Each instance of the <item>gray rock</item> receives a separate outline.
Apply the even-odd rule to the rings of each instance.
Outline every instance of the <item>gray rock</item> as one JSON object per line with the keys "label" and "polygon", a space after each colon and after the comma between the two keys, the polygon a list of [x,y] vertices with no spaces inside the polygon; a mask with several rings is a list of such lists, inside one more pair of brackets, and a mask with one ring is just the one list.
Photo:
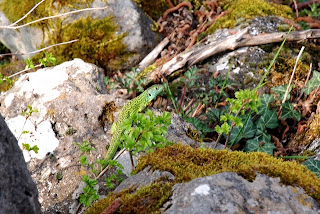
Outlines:
{"label": "gray rock", "polygon": [[174,190],[171,203],[165,206],[172,206],[163,213],[169,214],[174,213],[194,214],[193,213],[201,214],[218,213],[216,214],[226,213],[230,214],[235,213],[278,213],[285,214],[304,213],[315,214],[320,212],[320,209],[316,201],[304,193],[302,189],[290,186],[281,185],[278,178],[271,178],[265,175],[257,174],[256,178],[252,183],[246,180],[235,173],[229,172],[225,172],[219,174],[195,179],[187,183],[177,184],[173,187]]}
{"label": "gray rock", "polygon": [[30,214],[37,213],[41,213],[40,209],[40,205],[38,199],[38,193],[37,188],[31,177],[26,164],[23,158],[22,152],[18,146],[17,141],[11,132],[8,128],[4,120],[0,114],[0,140],[1,144],[0,149],[0,173],[1,177],[0,182],[0,213],[6,214],[7,213],[26,213]]}
{"label": "gray rock", "polygon": [[149,185],[154,182],[155,182],[161,178],[164,178],[168,180],[174,180],[174,176],[172,173],[164,171],[165,172],[161,172],[157,170],[155,171],[150,170],[150,167],[146,167],[146,168],[135,175],[132,176],[127,179],[120,184],[114,191],[116,193],[128,188],[135,188],[135,190],[137,190],[142,187],[145,186]]}
{"label": "gray rock", "polygon": [[[22,149],[22,143],[28,143],[31,147],[37,145],[39,149],[38,154],[22,150],[26,161],[39,190],[39,199],[43,210],[70,197],[73,192],[81,181],[81,176],[86,173],[90,173],[89,169],[80,165],[79,158],[82,154],[79,148],[74,144],[75,142],[82,143],[86,140],[89,141],[96,150],[87,156],[88,160],[95,164],[97,158],[102,158],[106,151],[105,147],[111,139],[111,135],[105,132],[98,119],[106,102],[115,101],[117,106],[121,106],[124,101],[117,98],[116,94],[107,95],[102,74],[96,66],[86,63],[79,59],[63,63],[57,66],[38,70],[37,72],[25,74],[14,84],[13,88],[1,95],[0,100],[1,104],[0,111],[5,118],[10,128],[16,137],[19,138],[18,144]],[[27,118],[20,114],[29,105],[40,112],[33,113]],[[22,134],[22,131],[29,131],[28,133]]]}
{"label": "gray rock", "polygon": [[[208,60],[209,70],[212,74],[216,72],[220,72],[224,76],[226,75],[229,68],[229,64],[231,64],[231,69],[228,78],[232,80],[237,83],[242,84],[246,88],[252,88],[256,87],[259,82],[261,78],[261,74],[257,72],[257,71],[266,66],[262,66],[263,62],[267,59],[268,54],[264,50],[257,46],[251,47],[245,47],[236,49],[236,50],[211,57]],[[206,42],[211,41],[223,41],[226,37],[230,36],[232,31],[240,31],[248,26],[248,31],[250,35],[257,35],[261,33],[268,33],[279,32],[279,29],[288,29],[289,27],[281,18],[273,16],[268,16],[266,17],[257,17],[253,19],[240,22],[238,26],[232,30],[228,29],[221,29],[217,30],[214,34],[208,36],[207,41],[202,45],[206,45]]]}

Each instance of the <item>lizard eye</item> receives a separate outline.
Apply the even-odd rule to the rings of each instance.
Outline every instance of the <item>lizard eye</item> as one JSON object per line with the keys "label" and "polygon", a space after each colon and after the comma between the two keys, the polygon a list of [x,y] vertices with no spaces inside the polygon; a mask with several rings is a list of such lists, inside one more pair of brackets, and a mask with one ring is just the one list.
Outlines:
{"label": "lizard eye", "polygon": [[151,97],[152,95],[149,93],[148,95]]}

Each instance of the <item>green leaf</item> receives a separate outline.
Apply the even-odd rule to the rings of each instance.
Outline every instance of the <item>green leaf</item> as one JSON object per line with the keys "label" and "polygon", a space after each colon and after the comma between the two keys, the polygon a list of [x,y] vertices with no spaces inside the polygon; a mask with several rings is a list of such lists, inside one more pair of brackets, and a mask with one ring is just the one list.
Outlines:
{"label": "green leaf", "polygon": [[257,137],[259,141],[259,142],[270,143],[271,143],[271,137],[268,133],[264,132],[259,135],[257,135]]}
{"label": "green leaf", "polygon": [[[235,143],[239,142],[242,138],[247,138],[245,139],[251,138],[253,137],[256,131],[256,129],[254,125],[252,120],[251,115],[250,115],[247,121],[247,122],[243,128],[242,131],[238,137]],[[232,131],[230,137],[229,142],[233,142],[233,141],[238,134],[238,133],[241,128],[242,127],[236,126],[235,126]],[[243,124],[245,123],[246,117],[243,117],[242,120]]]}
{"label": "green leaf", "polygon": [[126,130],[130,129],[132,126],[132,120],[130,118],[126,118],[128,119],[123,120],[121,124],[121,129]]}
{"label": "green leaf", "polygon": [[274,96],[270,94],[263,94],[260,98],[261,102],[261,106],[258,107],[258,112],[259,114],[263,114],[265,111],[269,109],[269,103],[273,101],[274,101]]}
{"label": "green leaf", "polygon": [[220,134],[228,134],[231,128],[229,124],[226,122],[224,122],[221,126],[217,125],[216,127],[215,125],[215,131]]}
{"label": "green leaf", "polygon": [[313,76],[311,80],[309,80],[305,88],[302,89],[302,92],[308,95],[315,89],[318,87],[319,87],[320,83],[320,72],[316,71],[313,71]]}
{"label": "green leaf", "polygon": [[[272,91],[278,94],[279,94],[279,100],[282,101],[283,99],[288,86],[288,84],[284,85],[276,87],[271,88]],[[293,84],[291,84],[289,90],[288,96],[287,96],[286,100],[289,100],[290,98],[290,93],[293,87]]]}
{"label": "green leaf", "polygon": [[306,160],[304,163],[303,161],[303,165],[305,165],[310,171],[314,172],[317,176],[318,177],[320,178],[320,162],[319,160],[310,159]]}
{"label": "green leaf", "polygon": [[258,138],[255,138],[251,140],[248,140],[244,149],[244,151],[249,152],[263,152],[267,153],[271,155],[273,154],[273,150],[276,148],[273,144],[269,143],[265,143],[261,142]]}
{"label": "green leaf", "polygon": [[301,117],[301,114],[296,110],[294,110],[294,106],[291,102],[287,101],[286,102],[282,104],[282,110],[281,119],[294,118],[298,121],[300,121]]}
{"label": "green leaf", "polygon": [[267,109],[260,118],[257,122],[257,125],[258,123],[260,128],[262,125],[262,124],[266,127],[271,129],[275,128],[279,125],[278,122],[277,114],[275,110],[270,111],[272,110]]}
{"label": "green leaf", "polygon": [[27,69],[28,68],[35,68],[35,67],[31,59],[29,58],[28,57],[25,61]]}

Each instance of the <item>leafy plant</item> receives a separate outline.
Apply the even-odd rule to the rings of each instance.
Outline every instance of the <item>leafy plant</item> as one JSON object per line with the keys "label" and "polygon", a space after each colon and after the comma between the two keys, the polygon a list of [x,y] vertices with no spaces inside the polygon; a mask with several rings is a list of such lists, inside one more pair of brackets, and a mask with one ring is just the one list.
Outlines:
{"label": "leafy plant", "polygon": [[109,87],[109,89],[115,89],[116,85],[115,87],[115,82],[113,82],[107,75],[104,79],[104,81],[105,85]]}
{"label": "leafy plant", "polygon": [[123,170],[124,167],[117,161],[115,160],[110,160],[109,159],[108,166],[117,167],[116,173],[111,175],[111,176],[105,178],[105,184],[109,189],[114,188],[114,183],[116,182],[120,183],[124,180],[123,179],[121,176],[124,174],[122,170]]}
{"label": "leafy plant", "polygon": [[93,201],[97,200],[99,197],[95,188],[95,187],[97,184],[97,180],[93,179],[89,179],[91,178],[87,175],[85,175],[82,177],[82,181],[87,185],[83,188],[83,191],[84,193],[80,195],[80,203],[85,205],[85,207],[87,207],[91,205]]}
{"label": "leafy plant", "polygon": [[302,89],[302,92],[308,95],[315,89],[318,87],[319,87],[320,83],[320,72],[316,71],[313,71],[313,75],[311,79],[308,82],[305,88]]}
{"label": "leafy plant", "polygon": [[32,147],[28,144],[26,143],[22,143],[23,149],[24,149],[30,152],[33,151],[37,154],[38,154],[38,152],[39,148],[36,146],[38,145],[36,145]]}
{"label": "leafy plant", "polygon": [[28,109],[26,109],[20,114],[26,117],[26,119],[32,115],[32,113],[36,112],[40,112],[36,109],[32,109],[34,108],[30,105],[28,105]]}
{"label": "leafy plant", "polygon": [[55,65],[56,63],[56,59],[57,58],[53,57],[52,53],[44,52],[45,55],[46,56],[40,59],[39,60],[39,65],[35,66],[33,63],[33,61],[29,58],[28,57],[25,61],[26,65],[26,68],[44,67],[48,67],[50,65]]}
{"label": "leafy plant", "polygon": [[44,52],[45,54],[45,58],[44,56],[41,60],[40,58],[39,61],[40,65],[44,67],[48,67],[50,65],[55,65],[56,63],[56,59],[57,58],[53,57],[52,53]]}
{"label": "leafy plant", "polygon": [[171,143],[166,139],[167,132],[167,128],[171,123],[171,114],[167,112],[163,112],[162,116],[156,116],[152,111],[148,109],[144,114],[140,113],[136,113],[131,117],[124,120],[121,126],[122,129],[125,130],[122,136],[121,140],[123,143],[123,147],[134,154],[143,151],[150,152],[159,147],[163,147]]}
{"label": "leafy plant", "polygon": [[201,135],[201,138],[205,138],[203,137],[208,133],[213,132],[214,130],[208,127],[208,125],[202,122],[198,119],[194,117],[190,117],[186,119],[188,120],[187,121],[193,124],[195,128],[199,131],[200,131]]}
{"label": "leafy plant", "polygon": [[78,146],[79,147],[81,152],[88,153],[89,153],[94,150],[95,150],[95,148],[91,146],[91,143],[87,141],[85,141],[81,144],[76,142],[74,144]]}
{"label": "leafy plant", "polygon": [[[80,203],[84,204],[87,207],[91,205],[93,201],[97,200],[98,196],[97,191],[95,187],[97,183],[97,181],[95,178],[91,179],[89,175],[84,175],[82,178],[83,182],[87,185],[83,188],[84,193],[80,195]],[[87,157],[86,155],[81,155],[79,159],[79,162],[84,166],[88,166],[90,169],[93,177],[99,173],[102,168],[102,167],[106,165],[106,160],[96,159],[96,163],[100,166],[97,168],[95,168],[95,163],[90,162]],[[106,178],[106,184],[108,188],[112,188],[113,186],[112,181],[122,181],[120,177],[123,173],[122,171],[123,167],[123,166],[116,161],[109,160],[111,161],[108,162],[110,166],[116,166],[119,168],[116,173],[117,174],[112,174],[110,178]],[[86,141],[85,140],[82,144],[78,143],[75,143],[80,149],[82,153],[90,154],[90,152],[96,149],[92,147],[90,142]]]}
{"label": "leafy plant", "polygon": [[[118,81],[122,89],[123,88],[124,88],[128,90],[128,92],[133,91],[131,87],[136,88],[134,89],[138,92],[143,92],[144,90],[145,89],[141,86],[144,85],[146,82],[146,78],[142,77],[138,79],[136,78],[139,76],[139,72],[136,68],[132,68],[131,71],[132,72],[127,72],[125,75],[127,76],[124,78],[117,77],[117,81]],[[132,85],[132,82],[134,82],[134,85]]]}
{"label": "leafy plant", "polygon": [[[284,98],[284,96],[286,92],[288,85],[288,84],[280,86],[276,87],[273,87],[271,90],[276,93],[279,94],[279,99],[281,102]],[[289,91],[289,92],[290,93],[293,87],[293,85],[291,85]],[[286,98],[286,100],[289,100],[290,98],[290,94],[287,94],[289,95]]]}
{"label": "leafy plant", "polygon": [[197,70],[198,70],[196,66],[194,66],[190,67],[185,73],[183,78],[182,76],[180,79],[181,84],[182,83],[189,88],[192,88],[195,84],[196,80],[198,80],[200,78],[199,75],[196,74]]}
{"label": "leafy plant", "polygon": [[314,172],[317,176],[318,177],[320,178],[320,161],[318,160],[313,159],[310,159],[306,160],[304,163],[303,161],[303,165],[305,165],[310,171]]}
{"label": "leafy plant", "polygon": [[320,17],[320,8],[318,4],[314,2],[313,4],[309,5],[310,9],[304,9],[301,14],[303,16],[305,15],[317,18],[318,17]]}

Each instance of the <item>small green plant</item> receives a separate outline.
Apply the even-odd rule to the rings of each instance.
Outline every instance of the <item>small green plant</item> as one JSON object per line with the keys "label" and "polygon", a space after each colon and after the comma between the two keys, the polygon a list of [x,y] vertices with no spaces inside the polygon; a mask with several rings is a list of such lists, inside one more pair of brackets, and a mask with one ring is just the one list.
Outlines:
{"label": "small green plant", "polygon": [[85,140],[82,144],[75,142],[74,144],[78,146],[79,147],[81,152],[88,153],[89,153],[94,150],[96,149],[92,147],[90,142],[86,141]]}
{"label": "small green plant", "polygon": [[28,57],[25,61],[26,65],[26,68],[44,67],[47,67],[51,65],[54,66],[56,63],[56,58],[52,56],[52,53],[44,52],[45,53],[45,57],[44,57],[40,59],[39,60],[39,65],[35,66],[33,63],[33,61],[29,58]]}
{"label": "small green plant", "polygon": [[22,143],[23,149],[24,149],[30,152],[33,151],[37,154],[38,154],[38,152],[39,148],[36,146],[38,145],[36,145],[32,147],[28,144],[26,143]]}
{"label": "small green plant", "polygon": [[[123,170],[123,166],[116,161],[112,160],[109,160],[108,163],[104,160],[102,160],[98,158],[97,157],[96,162],[99,166],[95,168],[96,164],[92,162],[88,159],[86,155],[81,155],[79,159],[79,163],[80,162],[82,166],[88,167],[91,171],[91,175],[84,175],[82,178],[83,182],[87,185],[83,188],[84,193],[80,195],[80,203],[81,203],[87,207],[91,205],[93,201],[97,200],[98,196],[97,191],[95,187],[97,183],[96,176],[101,170],[105,165],[113,166],[118,167],[116,173],[111,175],[110,177],[106,178],[106,184],[107,188],[113,188],[114,186],[113,182],[121,182],[122,180],[121,175],[123,175],[122,168]],[[73,143],[78,146],[81,152],[85,154],[89,154],[93,151],[95,150],[95,149],[89,141],[85,141],[81,144],[82,143]]]}
{"label": "small green plant", "polygon": [[104,82],[105,84],[108,88],[108,90],[113,89],[117,88],[116,87],[116,86],[115,82],[111,80],[107,75],[104,79]]}
{"label": "small green plant", "polygon": [[83,191],[84,193],[80,195],[80,203],[85,205],[85,207],[89,207],[92,203],[93,202],[99,198],[98,193],[97,195],[97,191],[95,188],[97,184],[97,180],[93,179],[89,179],[91,178],[87,175],[85,175],[82,177],[82,181],[87,185],[83,188]]}
{"label": "small green plant", "polygon": [[225,146],[227,145],[231,134],[235,126],[239,127],[243,127],[243,124],[241,118],[240,120],[240,116],[242,116],[248,111],[253,112],[251,111],[258,112],[258,108],[261,104],[260,98],[259,98],[257,93],[256,90],[244,89],[243,91],[242,89],[236,92],[235,93],[235,98],[229,98],[225,99],[230,103],[230,108],[229,113],[225,113],[225,114],[220,116],[220,121],[224,121],[223,122],[222,126],[218,125],[215,127],[215,131],[219,134],[219,136],[216,143],[218,143],[223,134],[227,135]]}
{"label": "small green plant", "polygon": [[166,138],[167,132],[167,128],[171,123],[171,114],[167,112],[163,112],[162,116],[156,116],[149,108],[144,114],[140,113],[136,113],[130,118],[125,119],[122,124],[122,129],[125,130],[122,136],[121,141],[123,141],[123,147],[134,154],[143,151],[150,152],[159,147],[163,147],[171,144]]}
{"label": "small green plant", "polygon": [[108,162],[108,166],[113,167],[117,167],[116,173],[111,175],[111,176],[105,178],[105,185],[110,189],[115,187],[114,183],[121,183],[123,180],[122,175],[124,174],[122,170],[123,170],[124,167],[117,161],[115,160],[109,160]]}
{"label": "small green plant", "polygon": [[309,5],[310,9],[304,9],[301,13],[300,15],[303,16],[307,15],[308,16],[316,18],[320,17],[320,8],[318,4],[314,2],[313,4]]}
{"label": "small green plant", "polygon": [[194,66],[190,67],[185,73],[183,78],[182,76],[180,79],[180,82],[184,84],[186,87],[191,88],[195,85],[196,80],[198,80],[200,78],[199,75],[196,74],[198,69],[197,68],[196,66]]}
{"label": "small green plant", "polygon": [[[28,105],[28,108],[22,111],[21,115],[25,116],[25,120],[26,119],[23,125],[23,127],[24,127],[26,123],[28,118],[35,112],[39,112],[38,111],[37,109],[32,109],[34,108],[30,105]],[[30,152],[33,151],[37,154],[39,149],[37,145],[35,145],[31,147],[30,144],[26,143],[22,143],[22,148]],[[30,132],[26,130],[23,130],[20,135],[18,139],[18,142],[22,134],[26,134]]]}
{"label": "small green plant", "polygon": [[[124,88],[128,90],[128,92],[133,91],[139,92],[143,92],[144,90],[145,89],[141,86],[144,85],[146,82],[146,78],[142,77],[138,79],[137,78],[139,74],[139,72],[136,68],[132,68],[131,71],[132,72],[125,73],[126,77],[124,78],[117,77],[117,81],[118,81],[122,89],[123,88]],[[134,91],[131,87],[135,88],[135,90]],[[134,82],[134,85],[132,85],[132,82]]]}
{"label": "small green plant", "polygon": [[0,84],[3,84],[5,80],[7,83],[7,84],[11,85],[12,84],[12,80],[8,77],[6,76],[4,77],[0,72]]}
{"label": "small green plant", "polygon": [[30,117],[34,112],[40,112],[36,109],[32,109],[34,108],[30,105],[28,105],[28,109],[26,109],[20,114],[26,117],[26,119]]}

